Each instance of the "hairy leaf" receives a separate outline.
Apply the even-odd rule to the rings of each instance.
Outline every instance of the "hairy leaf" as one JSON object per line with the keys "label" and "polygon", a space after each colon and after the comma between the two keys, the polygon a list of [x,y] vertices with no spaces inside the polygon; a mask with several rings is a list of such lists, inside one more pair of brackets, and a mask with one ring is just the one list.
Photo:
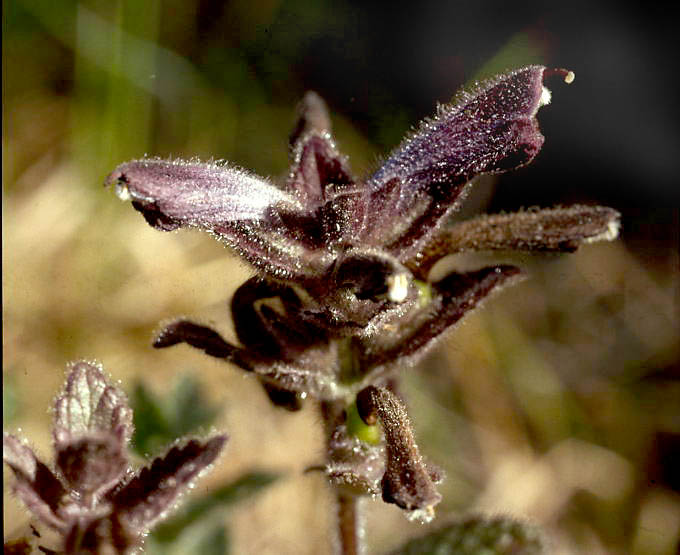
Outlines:
{"label": "hairy leaf", "polygon": [[46,465],[37,459],[31,449],[14,436],[5,432],[3,436],[3,460],[12,470],[16,479],[13,487],[16,494],[31,512],[42,521],[56,530],[63,531],[66,525],[64,521],[56,514],[62,498],[66,495],[66,491],[60,482]]}
{"label": "hairy leaf", "polygon": [[184,445],[171,448],[165,456],[155,459],[151,465],[142,469],[124,486],[110,497],[117,511],[131,527],[140,531],[147,530],[169,510],[180,495],[188,490],[192,481],[213,463],[227,440],[227,435],[218,435],[207,441],[191,440]]}

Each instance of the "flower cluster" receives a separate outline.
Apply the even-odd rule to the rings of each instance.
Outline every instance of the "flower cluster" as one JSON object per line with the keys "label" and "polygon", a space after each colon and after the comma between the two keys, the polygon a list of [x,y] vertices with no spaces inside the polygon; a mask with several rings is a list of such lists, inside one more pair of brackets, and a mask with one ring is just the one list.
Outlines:
{"label": "flower cluster", "polygon": [[129,462],[128,445],[133,434],[132,412],[125,395],[121,390],[109,384],[102,368],[97,364],[81,361],[71,365],[63,393],[57,397],[55,404],[53,437],[56,456],[54,472],[36,457],[32,449],[14,435],[5,433],[3,439],[3,458],[15,475],[14,491],[35,516],[58,533],[63,539],[62,551],[66,553],[129,553],[141,545],[143,537],[153,525],[166,516],[181,494],[185,493],[197,476],[211,466],[227,441],[226,435],[217,435],[204,441],[196,439],[184,440],[169,449],[165,455],[154,460],[149,466],[133,471]]}
{"label": "flower cluster", "polygon": [[[394,367],[415,365],[445,332],[494,291],[515,281],[522,273],[516,266],[496,265],[431,281],[429,272],[437,261],[451,253],[474,250],[573,251],[582,243],[617,237],[619,213],[606,207],[576,206],[481,217],[450,226],[446,222],[457,211],[475,176],[506,171],[529,163],[538,153],[544,140],[535,117],[538,109],[551,100],[543,79],[555,74],[570,83],[574,74],[565,70],[530,66],[501,75],[459,96],[453,104],[439,107],[436,117],[424,121],[369,177],[357,181],[332,138],[330,120],[323,100],[309,92],[301,103],[298,122],[290,138],[291,170],[281,187],[229,164],[179,160],[141,159],[121,164],[107,179],[121,198],[129,200],[151,225],[163,231],[191,226],[208,232],[225,242],[256,268],[258,274],[238,288],[230,304],[240,346],[230,344],[210,327],[182,318],[164,327],[153,343],[160,348],[184,342],[256,374],[274,403],[294,410],[302,400],[309,395],[323,402],[329,427],[329,460],[326,470],[333,483],[367,493],[381,492],[384,499],[412,512],[429,513],[440,497],[432,485],[441,477],[420,458],[403,404],[391,386]],[[356,403],[367,426],[381,421],[385,443],[373,446],[354,437],[347,426],[347,408]]]}

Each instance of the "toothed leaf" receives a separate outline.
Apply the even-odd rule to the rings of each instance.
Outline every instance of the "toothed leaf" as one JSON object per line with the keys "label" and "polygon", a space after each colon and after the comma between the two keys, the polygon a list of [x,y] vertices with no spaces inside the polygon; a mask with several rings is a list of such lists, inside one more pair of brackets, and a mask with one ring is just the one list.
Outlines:
{"label": "toothed leaf", "polygon": [[64,488],[48,467],[36,458],[32,450],[13,435],[3,432],[3,460],[12,470],[16,479],[13,488],[15,493],[32,513],[46,524],[60,531],[65,529],[65,523],[57,513],[58,508],[66,492]]}
{"label": "toothed leaf", "polygon": [[133,432],[132,413],[125,394],[119,389],[110,385],[100,365],[84,361],[71,364],[64,392],[55,400],[55,415],[54,438],[56,448],[59,449],[61,445],[84,436],[100,434],[112,434],[121,445],[129,441]]}
{"label": "toothed leaf", "polygon": [[147,530],[169,510],[180,495],[186,492],[194,479],[214,462],[227,440],[227,435],[218,435],[207,441],[191,440],[184,445],[171,448],[164,456],[155,459],[151,465],[142,469],[124,486],[110,497],[117,511],[130,527],[140,532]]}
{"label": "toothed leaf", "polygon": [[71,488],[83,496],[96,495],[112,488],[125,472],[128,465],[127,444],[133,432],[132,413],[124,393],[119,389],[110,385],[100,366],[81,360],[71,366],[63,394],[57,397],[55,404],[55,424],[53,432],[57,467]]}

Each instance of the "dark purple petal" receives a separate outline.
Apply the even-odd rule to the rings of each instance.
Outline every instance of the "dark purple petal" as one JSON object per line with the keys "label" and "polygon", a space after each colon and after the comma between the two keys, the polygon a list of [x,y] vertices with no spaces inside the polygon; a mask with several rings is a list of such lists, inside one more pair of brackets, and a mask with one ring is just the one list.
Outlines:
{"label": "dark purple petal", "polygon": [[331,122],[324,102],[315,92],[307,92],[298,107],[299,119],[290,138],[291,150],[291,169],[287,183],[287,187],[302,203],[306,217],[313,221],[305,221],[298,216],[297,220],[284,212],[280,213],[290,230],[297,229],[302,233],[295,239],[305,242],[313,249],[318,249],[331,242],[344,239],[344,234],[349,228],[345,219],[349,212],[354,213],[359,205],[359,195],[349,168],[347,159],[338,151],[331,134]]}
{"label": "dark purple petal", "polygon": [[214,462],[228,439],[226,435],[218,435],[206,441],[192,440],[183,445],[171,448],[165,456],[155,459],[151,465],[140,470],[136,476],[121,489],[110,497],[116,511],[131,529],[141,532],[147,530],[171,508],[179,496],[186,492],[194,479]]}
{"label": "dark purple petal", "polygon": [[543,85],[544,66],[529,66],[500,76],[481,85],[475,92],[460,94],[455,105],[441,106],[436,117],[423,122],[417,132],[405,140],[368,181],[365,202],[367,209],[360,227],[361,239],[385,245],[402,261],[414,257],[423,242],[446,214],[454,210],[466,183],[478,174],[505,171],[531,162],[544,143],[535,116],[539,107],[549,101],[549,93]]}
{"label": "dark purple petal", "polygon": [[431,267],[440,259],[448,254],[467,251],[500,250],[573,252],[582,244],[605,240],[614,240],[618,235],[620,224],[620,214],[609,207],[574,205],[572,206],[538,210],[528,210],[508,214],[486,215],[458,223],[442,232],[429,243],[416,259],[408,262],[419,274],[426,276]]}
{"label": "dark purple petal", "polygon": [[326,344],[310,348],[301,353],[297,359],[288,363],[265,356],[259,352],[234,346],[223,340],[219,334],[210,328],[184,320],[178,320],[165,327],[159,334],[154,343],[155,348],[164,348],[184,342],[196,348],[204,350],[206,354],[232,362],[245,370],[255,372],[269,393],[271,385],[271,392],[291,392],[285,397],[277,397],[272,401],[292,409],[297,403],[291,397],[300,393],[317,395],[320,399],[326,397],[336,386],[334,381],[335,361],[333,354]]}
{"label": "dark purple petal", "polygon": [[341,186],[352,185],[354,181],[350,174],[346,159],[338,151],[328,132],[321,134],[314,132],[307,135],[296,145],[293,155],[293,166],[288,182],[288,188],[294,192],[305,208],[310,211],[317,209],[326,199],[326,188],[330,185]]}
{"label": "dark purple petal", "polygon": [[[143,214],[149,224],[161,230],[172,230],[181,227],[194,227],[211,232],[235,249],[246,259],[260,269],[278,278],[291,278],[317,273],[323,269],[323,252],[311,252],[300,240],[300,227],[309,219],[300,202],[294,197],[264,180],[245,171],[222,164],[177,160],[143,159],[123,163],[107,177],[106,184],[114,186],[118,195],[125,200],[131,200],[134,207]],[[288,223],[281,218],[286,215]]]}
{"label": "dark purple petal", "polygon": [[231,301],[231,309],[235,330],[241,343],[260,360],[267,359],[293,362],[306,348],[324,341],[328,338],[320,329],[304,321],[300,314],[302,304],[298,296],[290,286],[276,282],[255,277],[247,281],[238,288]]}
{"label": "dark purple petal", "polygon": [[168,222],[168,226],[172,229],[182,226],[194,226],[209,230],[217,230],[224,224],[235,221],[267,221],[272,207],[279,203],[297,206],[295,199],[261,178],[242,170],[222,164],[177,160],[143,159],[122,163],[107,177],[106,184],[115,186],[117,194],[125,200],[131,200],[138,203],[140,211],[153,209],[159,211]]}
{"label": "dark purple petal", "polygon": [[[497,266],[463,274],[452,274],[433,285],[437,294],[430,304],[406,320],[392,322],[387,318],[383,321],[374,323],[375,332],[362,339],[363,347],[363,366],[368,367],[378,367],[372,373],[373,377],[394,363],[413,364],[425,355],[439,337],[495,290],[521,275],[519,268],[511,266]],[[396,334],[387,334],[380,331],[392,327],[400,331]]]}
{"label": "dark purple petal", "polygon": [[289,138],[289,143],[293,152],[301,138],[311,132],[324,133],[331,131],[331,121],[325,101],[315,91],[307,91],[298,105],[297,112],[298,117],[294,129]]}
{"label": "dark purple petal", "polygon": [[285,409],[289,411],[294,412],[301,410],[302,406],[302,396],[300,393],[282,388],[272,383],[262,381],[261,383],[270,400],[274,405]]}
{"label": "dark purple petal", "polygon": [[50,470],[50,469],[36,458],[32,450],[13,435],[4,432],[3,437],[3,460],[13,470],[16,480],[13,487],[15,493],[32,513],[44,523],[57,530],[63,532],[67,524],[57,515],[58,508],[66,493],[61,483]]}
{"label": "dark purple petal", "polygon": [[[249,351],[232,345],[227,342],[216,332],[210,328],[185,320],[177,320],[163,328],[156,338],[153,344],[155,348],[164,348],[183,343],[202,350],[208,355],[230,361],[247,371],[254,371],[257,366],[268,365],[262,361],[272,347],[263,342],[264,349],[259,351],[256,347]],[[274,382],[261,381],[263,387],[269,398],[275,405],[294,411],[300,410],[301,406],[300,394],[296,391],[292,391],[278,385]],[[254,328],[252,332],[253,340],[256,338],[267,339],[269,335],[260,335],[263,331],[259,328]],[[253,280],[249,280],[243,287],[249,284]],[[263,283],[259,279],[256,283]],[[239,312],[242,316],[246,312]]]}
{"label": "dark purple petal", "polygon": [[411,272],[402,265],[393,256],[378,249],[346,249],[337,255],[326,276],[315,283],[308,284],[307,291],[315,304],[308,303],[304,310],[300,311],[300,316],[320,329],[325,330],[330,337],[342,338],[355,335],[368,326],[374,318],[382,313],[398,306],[405,312],[407,306],[417,302],[418,290],[412,279]]}
{"label": "dark purple petal", "polygon": [[373,249],[356,249],[340,253],[332,269],[332,280],[334,287],[348,289],[360,300],[369,299],[376,301],[386,299],[392,302],[402,302],[407,298],[411,279],[410,272],[393,257],[386,253]]}
{"label": "dark purple petal", "polygon": [[[295,319],[290,324],[294,327],[286,329],[285,323],[276,321],[273,313],[268,315],[270,328],[254,328],[246,338],[255,341],[258,332],[263,335],[258,342],[251,345],[246,344],[246,349],[234,346],[227,342],[213,329],[187,320],[180,319],[165,326],[157,335],[153,343],[154,348],[164,348],[184,343],[201,350],[212,357],[224,359],[237,365],[247,371],[254,371],[263,376],[269,376],[286,372],[282,370],[270,370],[273,364],[285,360],[281,355],[285,350],[270,351],[274,348],[273,341],[288,339],[292,342],[286,347],[291,358],[288,362],[294,363],[306,348],[298,343],[307,342],[304,346],[309,346],[310,339],[296,335],[295,329],[305,324]],[[280,384],[275,380],[271,381],[273,391],[278,388],[289,389],[284,385],[289,382],[285,378]],[[239,325],[245,326],[242,320]],[[248,314],[244,311],[238,314]],[[306,375],[309,371],[303,371]]]}
{"label": "dark purple petal", "polygon": [[405,510],[414,512],[413,517],[429,520],[433,515],[433,509],[441,500],[441,496],[436,489],[428,468],[420,455],[404,405],[395,394],[387,389],[370,386],[359,392],[357,403],[361,403],[368,421],[374,419],[371,415],[375,414],[381,421],[385,437],[386,447],[386,469],[381,483],[383,500],[388,503],[394,503]]}
{"label": "dark purple petal", "polygon": [[216,332],[210,328],[184,319],[179,319],[163,327],[152,342],[155,348],[165,348],[182,343],[186,343],[194,347],[202,350],[207,354],[214,357],[226,359],[234,362],[245,369],[251,371],[252,367],[245,359],[241,349],[228,343]]}

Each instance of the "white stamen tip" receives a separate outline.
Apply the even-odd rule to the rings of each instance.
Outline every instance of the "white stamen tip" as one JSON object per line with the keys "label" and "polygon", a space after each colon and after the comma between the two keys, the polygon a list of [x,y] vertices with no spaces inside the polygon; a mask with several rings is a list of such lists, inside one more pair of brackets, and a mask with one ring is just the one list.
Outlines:
{"label": "white stamen tip", "polygon": [[126,184],[122,180],[118,180],[115,185],[114,190],[115,193],[121,201],[128,201],[132,198],[128,188]]}
{"label": "white stamen tip", "polygon": [[564,78],[565,83],[569,84],[573,82],[575,77],[575,73],[572,71],[568,71]]}
{"label": "white stamen tip", "polygon": [[551,100],[551,91],[544,86],[542,88],[541,96],[539,100],[539,107],[542,106],[549,104]]}
{"label": "white stamen tip", "polygon": [[419,509],[414,510],[406,513],[406,518],[410,521],[415,521],[424,524],[431,522],[435,516],[435,509],[431,506],[427,506],[427,507]]}
{"label": "white stamen tip", "polygon": [[400,303],[407,299],[409,282],[407,273],[402,273],[390,276],[386,279],[388,288],[387,297],[392,302]]}
{"label": "white stamen tip", "polygon": [[620,231],[620,221],[616,220],[613,220],[608,223],[607,228],[605,231],[599,234],[585,239],[584,243],[592,243],[602,241],[611,241],[615,240],[618,236]]}

